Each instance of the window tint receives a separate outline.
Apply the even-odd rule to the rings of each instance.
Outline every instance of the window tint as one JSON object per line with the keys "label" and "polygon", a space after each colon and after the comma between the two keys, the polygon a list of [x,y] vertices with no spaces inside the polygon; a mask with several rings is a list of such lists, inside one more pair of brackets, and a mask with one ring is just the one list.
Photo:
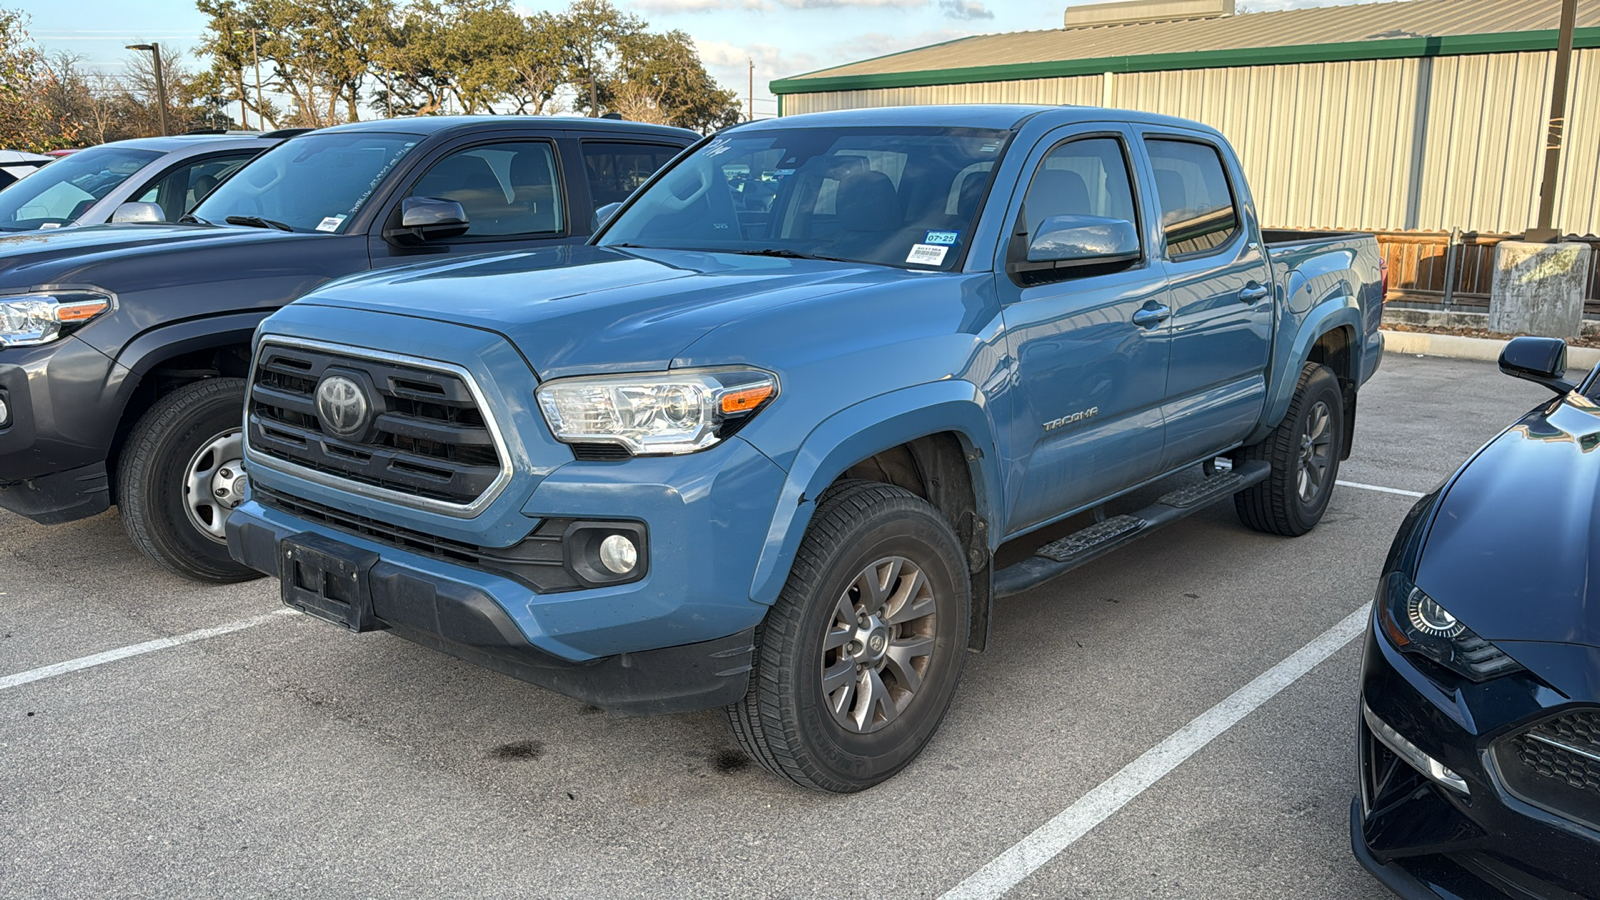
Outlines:
{"label": "window tint", "polygon": [[477,146],[449,155],[432,166],[418,181],[409,195],[456,201],[462,205],[470,224],[468,237],[523,235],[560,232],[565,230],[560,187],[551,143],[540,141],[521,141]]}
{"label": "window tint", "polygon": [[1147,147],[1154,172],[1169,256],[1175,257],[1206,252],[1227,243],[1240,229],[1234,201],[1219,152],[1212,146],[1198,142],[1167,140],[1148,140]]}
{"label": "window tint", "polygon": [[149,185],[148,189],[133,199],[139,202],[153,202],[161,205],[167,222],[175,222],[225,179],[255,155],[257,151],[247,151],[242,153],[213,156],[187,163],[168,173]]}
{"label": "window tint", "polygon": [[299,232],[341,233],[405,155],[421,140],[415,135],[363,132],[324,132],[294,137],[263,153],[217,187],[192,210],[193,216],[219,225],[231,217],[258,217],[282,223]]}
{"label": "window tint", "polygon": [[162,155],[155,152],[108,145],[85,150],[57,161],[0,193],[0,232],[59,227],[69,223],[139,170]]}
{"label": "window tint", "polygon": [[657,170],[680,152],[681,148],[675,146],[619,143],[583,142],[582,149],[585,171],[592,200],[596,208],[624,200]]}
{"label": "window tint", "polygon": [[1113,138],[1091,138],[1062,144],[1050,152],[1034,175],[1024,201],[1029,235],[1033,235],[1045,218],[1064,215],[1098,216],[1136,222],[1135,206],[1128,167],[1119,141]]}

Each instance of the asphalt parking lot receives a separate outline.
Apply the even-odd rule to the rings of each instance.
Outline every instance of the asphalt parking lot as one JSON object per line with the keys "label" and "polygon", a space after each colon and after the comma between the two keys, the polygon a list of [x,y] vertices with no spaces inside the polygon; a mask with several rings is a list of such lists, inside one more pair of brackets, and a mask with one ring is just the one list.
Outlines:
{"label": "asphalt parking lot", "polygon": [[[1367,604],[1388,542],[1412,500],[1401,492],[1427,491],[1548,391],[1499,375],[1491,364],[1391,356],[1362,394],[1355,450],[1338,489],[1320,528],[1294,541],[1257,534],[1238,524],[1230,504],[1219,505],[1045,587],[1001,603],[987,654],[969,657],[960,691],[941,731],[914,766],[881,787],[848,798],[807,793],[744,763],[716,712],[647,719],[617,718],[381,633],[355,636],[280,609],[274,581],[202,589],[159,573],[127,544],[114,513],[52,529],[0,514],[0,897],[595,897],[930,897],[960,886],[1021,897],[1387,897],[1348,853],[1348,807],[1354,784],[1353,715],[1359,643],[1336,641],[1337,651],[1204,744],[1164,775],[1118,794],[1081,838],[1046,847],[1030,836],[1147,752]],[[82,657],[243,621],[248,627],[20,684],[14,676]],[[1009,876],[974,878],[1020,841],[1031,857]]]}

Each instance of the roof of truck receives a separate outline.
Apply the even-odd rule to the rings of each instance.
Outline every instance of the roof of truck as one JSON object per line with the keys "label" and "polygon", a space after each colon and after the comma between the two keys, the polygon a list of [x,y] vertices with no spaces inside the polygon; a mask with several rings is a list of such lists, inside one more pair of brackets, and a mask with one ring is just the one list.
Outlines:
{"label": "roof of truck", "polygon": [[885,126],[967,128],[1010,130],[1034,115],[1051,114],[1061,125],[1079,121],[1113,121],[1163,125],[1211,131],[1209,127],[1186,119],[1144,112],[1087,106],[1065,106],[1018,104],[951,104],[881,108],[867,108],[810,113],[763,120],[738,126],[736,130],[818,126],[847,127]]}
{"label": "roof of truck", "polygon": [[453,116],[413,116],[355,122],[320,129],[318,133],[339,132],[373,132],[432,135],[453,131],[484,130],[515,127],[525,128],[532,124],[558,130],[586,130],[634,135],[643,133],[682,138],[687,137],[698,139],[699,135],[690,130],[667,126],[621,120],[583,117],[530,116],[522,115],[457,115]]}

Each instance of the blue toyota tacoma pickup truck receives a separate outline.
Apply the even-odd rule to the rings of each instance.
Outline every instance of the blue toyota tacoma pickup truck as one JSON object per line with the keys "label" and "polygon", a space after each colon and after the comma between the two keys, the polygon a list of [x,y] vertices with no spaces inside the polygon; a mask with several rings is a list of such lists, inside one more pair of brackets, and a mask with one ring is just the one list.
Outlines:
{"label": "blue toyota tacoma pickup truck", "polygon": [[[271,316],[256,332],[244,426],[252,496],[226,523],[234,558],[280,580],[287,604],[358,631],[382,629],[595,705],[630,713],[722,708],[740,745],[765,768],[810,788],[847,793],[878,783],[911,762],[941,723],[968,652],[984,649],[993,599],[1037,585],[1216,500],[1232,497],[1246,526],[1296,536],[1317,525],[1350,445],[1358,390],[1379,364],[1383,271],[1373,236],[1263,232],[1233,150],[1214,129],[1172,118],[1088,108],[965,106],[851,111],[769,120],[720,132],[654,175],[587,244],[402,267],[332,282]],[[1132,492],[1192,466],[1205,475],[1121,515],[1106,512]],[[1079,516],[1086,526],[1028,552],[1011,552],[1029,535]]]}

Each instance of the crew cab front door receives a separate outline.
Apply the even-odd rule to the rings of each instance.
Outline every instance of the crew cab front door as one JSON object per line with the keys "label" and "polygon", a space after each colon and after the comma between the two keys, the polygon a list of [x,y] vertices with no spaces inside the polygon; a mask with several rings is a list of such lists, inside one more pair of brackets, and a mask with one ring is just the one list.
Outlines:
{"label": "crew cab front door", "polygon": [[1255,222],[1248,221],[1238,185],[1244,183],[1219,146],[1202,135],[1142,128],[1141,141],[1149,165],[1160,218],[1163,258],[1172,304],[1171,356],[1163,414],[1166,424],[1166,451],[1160,468],[1170,471],[1237,445],[1256,427],[1263,410],[1275,309],[1273,281]]}
{"label": "crew cab front door", "polygon": [[[997,256],[997,277],[1007,335],[1019,376],[1012,440],[1023,463],[1020,477],[1012,480],[1007,536],[1024,531],[1154,476],[1162,459],[1164,440],[1161,406],[1166,390],[1169,338],[1166,276],[1150,250],[1155,235],[1141,206],[1132,164],[1131,131],[1117,125],[1064,128],[1046,137],[1035,148],[1024,171],[1032,174],[1021,197],[1013,197],[1008,215],[1012,236]],[[1133,222],[1141,238],[1141,254],[1137,262],[1059,269],[1045,273],[1018,271],[1032,235],[1046,218],[1062,215],[1102,216]]]}

